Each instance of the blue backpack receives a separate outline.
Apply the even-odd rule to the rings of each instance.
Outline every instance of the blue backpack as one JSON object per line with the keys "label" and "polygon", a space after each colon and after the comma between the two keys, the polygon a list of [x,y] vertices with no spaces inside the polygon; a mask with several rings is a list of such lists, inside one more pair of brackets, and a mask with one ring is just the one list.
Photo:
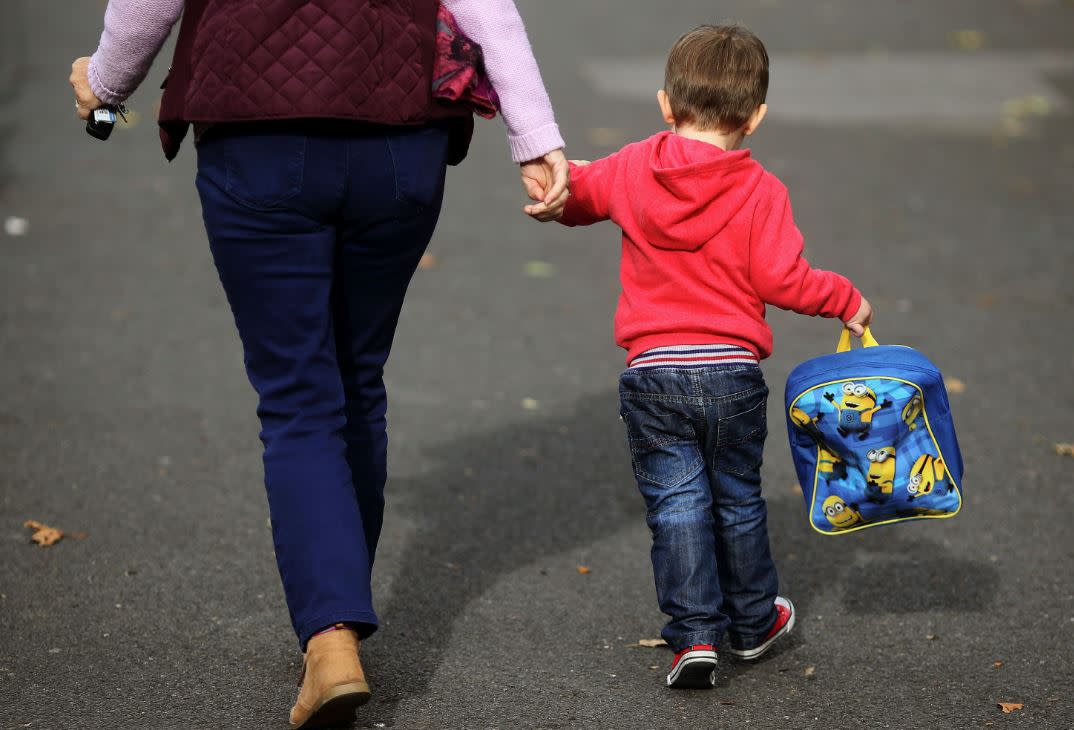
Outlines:
{"label": "blue backpack", "polygon": [[788,377],[785,395],[790,447],[812,528],[824,534],[838,534],[909,519],[948,518],[958,513],[962,505],[961,484],[963,465],[942,374],[923,354],[905,346],[880,346],[866,328],[861,349],[850,350],[850,332],[844,328],[836,353],[815,358],[798,365]]}

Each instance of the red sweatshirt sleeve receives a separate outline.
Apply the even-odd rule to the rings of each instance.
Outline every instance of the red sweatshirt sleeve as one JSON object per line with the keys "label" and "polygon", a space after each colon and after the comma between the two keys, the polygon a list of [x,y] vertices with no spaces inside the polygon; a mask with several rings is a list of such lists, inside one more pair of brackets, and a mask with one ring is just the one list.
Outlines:
{"label": "red sweatshirt sleeve", "polygon": [[559,223],[569,226],[588,225],[606,220],[611,217],[611,208],[612,194],[616,187],[616,178],[620,165],[620,152],[583,166],[570,164],[570,195]]}
{"label": "red sweatshirt sleeve", "polygon": [[794,222],[787,189],[774,179],[768,191],[756,210],[750,244],[750,280],[756,292],[765,303],[805,315],[814,316],[837,317],[844,321],[853,317],[860,305],[861,295],[848,279],[836,273],[812,268],[803,256],[803,237]]}

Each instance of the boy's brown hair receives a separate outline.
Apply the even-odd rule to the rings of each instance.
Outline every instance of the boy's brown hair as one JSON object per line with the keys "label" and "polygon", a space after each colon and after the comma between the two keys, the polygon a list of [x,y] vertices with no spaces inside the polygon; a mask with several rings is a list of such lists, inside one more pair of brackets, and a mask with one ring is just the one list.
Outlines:
{"label": "boy's brown hair", "polygon": [[672,48],[667,60],[665,75],[665,88],[676,123],[691,123],[703,130],[733,131],[743,127],[757,107],[765,102],[769,78],[769,57],[763,44],[749,29],[736,25],[703,25],[683,35]]}

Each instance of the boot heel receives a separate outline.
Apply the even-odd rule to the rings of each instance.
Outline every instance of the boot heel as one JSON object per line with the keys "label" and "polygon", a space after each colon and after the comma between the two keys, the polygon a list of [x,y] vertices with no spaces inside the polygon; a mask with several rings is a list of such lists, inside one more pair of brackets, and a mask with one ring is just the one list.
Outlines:
{"label": "boot heel", "polygon": [[311,730],[317,728],[326,728],[349,725],[354,719],[357,708],[367,703],[371,696],[369,685],[365,682],[352,682],[333,687],[323,693],[319,706],[311,714],[305,722],[300,725],[292,725],[292,730]]}

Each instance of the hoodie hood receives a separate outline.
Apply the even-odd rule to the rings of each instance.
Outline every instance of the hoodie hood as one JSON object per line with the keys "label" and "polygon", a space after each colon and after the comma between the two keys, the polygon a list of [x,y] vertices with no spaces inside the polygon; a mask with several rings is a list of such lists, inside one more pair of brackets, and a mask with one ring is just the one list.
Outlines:
{"label": "hoodie hood", "polygon": [[697,250],[722,231],[752,196],[763,175],[763,167],[753,160],[748,149],[726,151],[708,143],[682,137],[670,132],[657,136],[650,155],[649,168],[652,184],[642,183],[643,193],[632,198],[636,219],[647,241],[658,248],[690,251]]}

